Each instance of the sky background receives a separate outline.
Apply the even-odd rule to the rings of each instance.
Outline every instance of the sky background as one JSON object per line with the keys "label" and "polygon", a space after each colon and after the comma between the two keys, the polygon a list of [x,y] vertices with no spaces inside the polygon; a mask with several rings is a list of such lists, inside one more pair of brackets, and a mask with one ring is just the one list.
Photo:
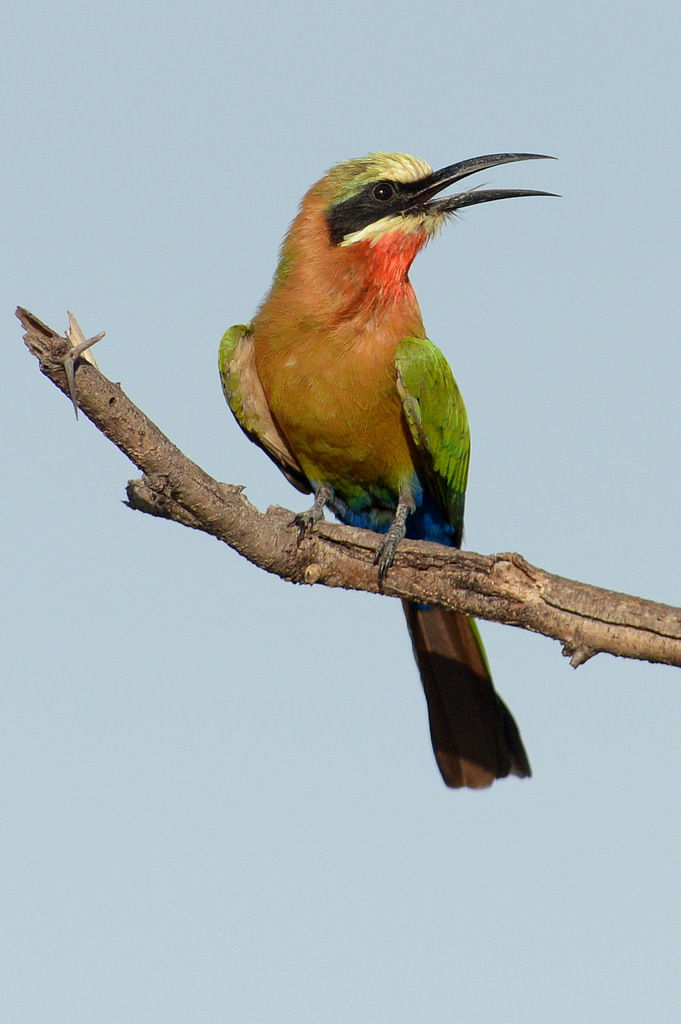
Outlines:
{"label": "sky background", "polygon": [[336,161],[376,150],[411,151],[435,166],[501,150],[549,153],[560,159],[495,169],[482,178],[494,186],[548,189],[564,198],[519,200],[466,210],[417,260],[412,275],[430,336],[449,359],[468,406],[473,442],[465,544],[482,553],[512,550],[558,574],[673,604],[681,604],[679,280],[681,205],[678,194],[681,9],[677,2],[375,3],[122,3],[6,2],[0,17],[0,182],[3,463],[0,766],[0,1017],[5,1024],[412,1024],[416,1021],[523,1024],[677,1022],[681,1013],[680,677],[677,670],[598,656],[575,673],[554,641],[495,624],[482,627],[497,686],[519,722],[536,773],[531,781],[505,780],[483,793],[446,791],[433,762],[422,694],[398,602],[385,598],[288,585],[259,571],[207,536],[130,511],[120,502],[133,468],[39,373],[13,314],[18,303],[61,331],[71,308],[87,334],[108,331],[95,352],[100,365],[185,453],[218,479],[243,484],[256,506],[307,504],[238,430],[222,399],[216,367],[217,344],[227,325],[248,320],[269,286],[278,246],[305,189]]}

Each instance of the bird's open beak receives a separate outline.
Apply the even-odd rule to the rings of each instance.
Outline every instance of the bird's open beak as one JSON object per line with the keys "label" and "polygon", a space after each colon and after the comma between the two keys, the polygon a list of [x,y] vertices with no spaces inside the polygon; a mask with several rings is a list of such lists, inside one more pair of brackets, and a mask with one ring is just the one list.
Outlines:
{"label": "bird's open beak", "polygon": [[520,153],[504,153],[487,155],[469,159],[450,165],[406,186],[408,190],[413,189],[413,203],[412,209],[420,207],[440,213],[455,211],[464,207],[499,199],[529,196],[555,196],[555,193],[533,190],[509,189],[472,189],[465,192],[436,199],[431,198],[446,188],[468,176],[495,166],[521,161],[540,159],[555,159],[544,155]]}

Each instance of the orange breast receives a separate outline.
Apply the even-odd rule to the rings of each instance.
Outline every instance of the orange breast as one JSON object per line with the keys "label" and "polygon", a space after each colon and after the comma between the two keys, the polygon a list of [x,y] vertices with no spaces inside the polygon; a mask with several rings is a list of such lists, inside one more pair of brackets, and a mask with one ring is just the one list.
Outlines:
{"label": "orange breast", "polygon": [[296,332],[288,344],[273,345],[255,335],[256,364],[271,410],[307,475],[313,480],[323,480],[342,491],[344,485],[384,485],[397,492],[411,474],[413,463],[408,432],[396,384],[394,353],[398,340],[386,321],[373,331],[368,324],[363,332],[337,330],[331,333],[315,330]]}
{"label": "orange breast", "polygon": [[313,481],[326,481],[340,492],[350,487],[387,488],[395,495],[413,472],[412,445],[396,385],[395,350],[401,340],[410,335],[424,336],[419,306],[407,275],[410,262],[425,239],[411,235],[347,246],[330,245],[320,197],[307,197],[285,244],[280,273],[252,324],[256,366],[272,413],[306,474]]}

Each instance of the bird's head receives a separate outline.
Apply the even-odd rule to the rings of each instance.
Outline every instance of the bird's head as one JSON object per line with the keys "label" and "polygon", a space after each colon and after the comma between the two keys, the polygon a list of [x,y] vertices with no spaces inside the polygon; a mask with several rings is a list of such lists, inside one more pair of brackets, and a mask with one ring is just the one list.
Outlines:
{"label": "bird's head", "polygon": [[334,167],[310,192],[326,197],[327,205],[325,211],[331,244],[346,247],[365,242],[376,245],[379,240],[396,232],[405,235],[415,234],[421,236],[423,245],[458,209],[493,200],[534,195],[551,195],[546,192],[531,190],[474,188],[445,197],[438,195],[452,185],[473,174],[499,165],[520,161],[549,158],[538,154],[514,153],[495,154],[468,159],[435,171],[424,161],[405,154],[376,153],[366,157],[347,161]]}
{"label": "bird's head", "polygon": [[353,289],[362,289],[367,298],[376,293],[384,296],[404,295],[408,284],[408,271],[417,253],[455,212],[466,207],[503,198],[552,194],[533,190],[475,188],[445,196],[439,195],[447,188],[473,174],[503,164],[546,157],[535,154],[503,153],[472,158],[435,171],[422,160],[405,154],[378,153],[349,160],[335,166],[309,190],[283,244],[274,283],[275,293],[282,284],[288,288],[300,286],[301,295],[318,286],[330,302],[331,295],[342,296],[338,302],[355,302]]}

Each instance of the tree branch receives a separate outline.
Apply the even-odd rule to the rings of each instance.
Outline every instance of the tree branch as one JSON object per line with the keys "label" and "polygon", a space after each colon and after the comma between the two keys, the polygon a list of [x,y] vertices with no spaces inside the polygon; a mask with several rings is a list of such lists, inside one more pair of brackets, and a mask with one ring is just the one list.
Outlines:
{"label": "tree branch", "polygon": [[292,513],[275,506],[262,515],[242,494],[242,487],[218,483],[188,458],[131,402],[120,387],[102,375],[85,352],[75,356],[72,341],[50,329],[25,309],[17,308],[17,315],[25,330],[24,341],[39,362],[41,371],[68,397],[70,393],[66,365],[74,364],[77,406],[145,475],[127,484],[129,507],[204,531],[229,545],[254,564],[289,581],[359,590],[437,604],[481,618],[517,626],[557,639],[576,668],[598,652],[681,666],[681,610],[562,578],[534,567],[517,554],[479,555],[425,542],[401,541],[394,563],[380,588],[373,561],[380,538],[376,533],[323,522],[298,545],[298,529],[292,525]]}

